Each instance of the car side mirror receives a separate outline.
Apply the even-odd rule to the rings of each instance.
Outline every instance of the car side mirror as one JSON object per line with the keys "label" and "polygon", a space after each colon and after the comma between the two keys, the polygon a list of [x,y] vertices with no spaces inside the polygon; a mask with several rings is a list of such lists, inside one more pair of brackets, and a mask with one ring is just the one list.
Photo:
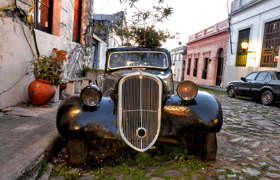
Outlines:
{"label": "car side mirror", "polygon": [[242,77],[241,76],[241,80],[245,82],[247,81],[246,78]]}

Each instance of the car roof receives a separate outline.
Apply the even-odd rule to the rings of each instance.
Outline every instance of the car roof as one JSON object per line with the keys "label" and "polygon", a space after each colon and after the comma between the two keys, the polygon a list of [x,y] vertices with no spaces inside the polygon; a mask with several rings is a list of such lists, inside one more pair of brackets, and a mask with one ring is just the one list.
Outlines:
{"label": "car roof", "polygon": [[131,47],[125,47],[109,48],[108,50],[109,54],[111,52],[126,51],[158,51],[168,53],[170,52],[166,49],[162,48],[151,48],[141,47],[133,46]]}
{"label": "car roof", "polygon": [[266,70],[262,71],[254,71],[247,74],[253,73],[266,72],[275,72],[280,73],[280,71],[269,70]]}

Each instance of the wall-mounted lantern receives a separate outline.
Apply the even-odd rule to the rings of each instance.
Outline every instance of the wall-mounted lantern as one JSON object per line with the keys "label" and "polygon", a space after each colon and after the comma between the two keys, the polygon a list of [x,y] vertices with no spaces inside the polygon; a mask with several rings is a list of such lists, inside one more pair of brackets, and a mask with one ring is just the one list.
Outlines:
{"label": "wall-mounted lantern", "polygon": [[279,62],[279,56],[274,56],[274,62],[277,63]]}
{"label": "wall-mounted lantern", "polygon": [[249,45],[248,41],[243,41],[241,44],[241,49],[242,47],[243,51],[246,51],[248,53],[255,53],[255,51],[248,51]]}
{"label": "wall-mounted lantern", "polygon": [[242,49],[244,50],[248,50],[249,44],[247,41],[243,41],[241,44]]}
{"label": "wall-mounted lantern", "polygon": [[212,61],[212,59],[209,58],[208,61],[209,65]]}

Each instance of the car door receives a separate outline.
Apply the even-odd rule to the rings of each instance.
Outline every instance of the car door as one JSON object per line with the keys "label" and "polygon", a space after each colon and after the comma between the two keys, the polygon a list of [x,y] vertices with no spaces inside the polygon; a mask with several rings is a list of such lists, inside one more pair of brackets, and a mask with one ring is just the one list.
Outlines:
{"label": "car door", "polygon": [[263,71],[265,72],[259,72],[255,80],[251,81],[250,88],[250,92],[251,90],[250,95],[251,97],[256,98],[260,96],[261,91],[263,87],[267,85],[267,80],[266,82],[267,77],[269,74],[270,73]]}
{"label": "car door", "polygon": [[245,77],[245,80],[247,81],[242,81],[239,85],[238,90],[238,94],[241,96],[250,96],[250,90],[251,82],[254,81],[258,73],[257,72],[253,72],[249,74]]}

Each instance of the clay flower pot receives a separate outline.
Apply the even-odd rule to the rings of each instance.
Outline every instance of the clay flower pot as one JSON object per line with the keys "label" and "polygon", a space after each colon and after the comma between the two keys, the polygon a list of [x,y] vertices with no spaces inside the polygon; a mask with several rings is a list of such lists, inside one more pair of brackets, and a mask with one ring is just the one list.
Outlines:
{"label": "clay flower pot", "polygon": [[33,105],[43,105],[48,103],[52,98],[55,95],[56,89],[57,88],[48,81],[40,79],[35,79],[37,80],[32,81],[28,88],[28,91],[30,102]]}

